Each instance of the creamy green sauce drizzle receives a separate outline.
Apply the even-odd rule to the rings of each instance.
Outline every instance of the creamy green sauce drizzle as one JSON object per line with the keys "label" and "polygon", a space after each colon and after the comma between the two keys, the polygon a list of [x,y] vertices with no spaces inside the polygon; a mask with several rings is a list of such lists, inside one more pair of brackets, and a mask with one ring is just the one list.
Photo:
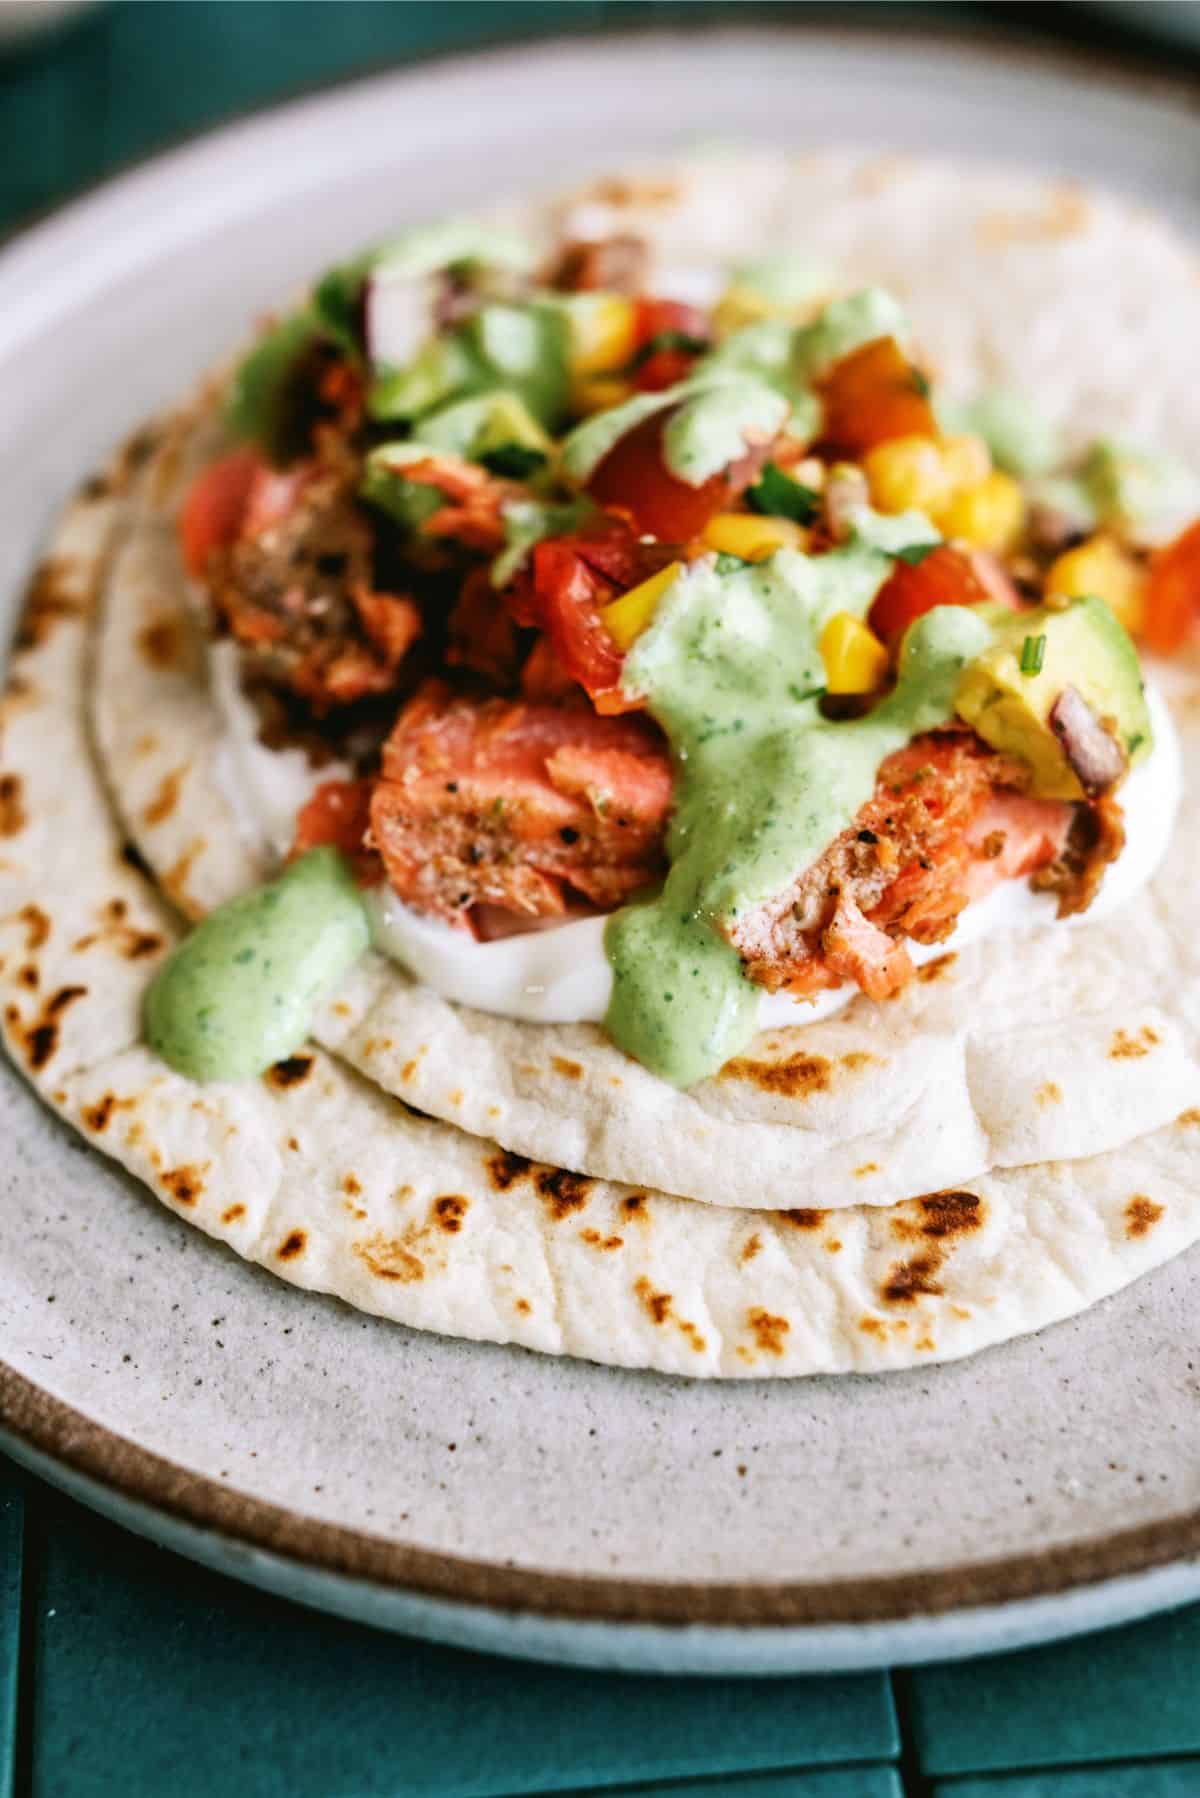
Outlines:
{"label": "creamy green sauce drizzle", "polygon": [[642,693],[671,741],[676,768],[675,808],[668,841],[671,869],[658,896],[615,913],[605,935],[615,986],[605,1025],[618,1044],[652,1071],[682,1087],[712,1074],[754,1035],[759,993],[716,928],[779,892],[842,831],[873,792],[879,763],[913,736],[949,720],[961,671],[991,640],[989,624],[965,607],[937,608],[914,625],[906,641],[896,688],[868,716],[837,724],[822,718],[817,701],[825,679],[819,648],[820,629],[836,610],[864,614],[891,564],[883,553],[857,543],[817,559],[784,550],[765,563],[720,573],[714,563],[699,563],[677,582],[625,666],[625,687]]}
{"label": "creamy green sauce drizzle", "polygon": [[295,861],[280,878],[217,908],[182,942],[155,977],[143,1002],[147,1043],[176,1071],[199,1081],[244,1079],[260,1074],[273,1063],[293,1053],[306,1038],[315,1006],[367,949],[369,932],[362,900],[343,859],[333,848],[317,848]]}

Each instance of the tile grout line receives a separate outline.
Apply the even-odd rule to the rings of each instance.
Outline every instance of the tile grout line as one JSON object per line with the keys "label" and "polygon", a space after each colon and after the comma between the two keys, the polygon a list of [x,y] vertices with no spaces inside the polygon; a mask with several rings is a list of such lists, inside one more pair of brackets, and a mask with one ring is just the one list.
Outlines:
{"label": "tile grout line", "polygon": [[19,1632],[16,1677],[15,1735],[13,1749],[13,1788],[10,1798],[19,1798],[33,1791],[34,1734],[33,1726],[36,1650],[36,1596],[35,1565],[40,1552],[40,1542],[36,1541],[29,1484],[23,1475],[21,1481],[22,1520],[21,1551],[21,1571],[19,1589]]}
{"label": "tile grout line", "polygon": [[900,1749],[897,1770],[905,1798],[931,1798],[934,1788],[932,1779],[922,1766],[913,1717],[913,1670],[889,1668],[887,1675],[899,1737]]}

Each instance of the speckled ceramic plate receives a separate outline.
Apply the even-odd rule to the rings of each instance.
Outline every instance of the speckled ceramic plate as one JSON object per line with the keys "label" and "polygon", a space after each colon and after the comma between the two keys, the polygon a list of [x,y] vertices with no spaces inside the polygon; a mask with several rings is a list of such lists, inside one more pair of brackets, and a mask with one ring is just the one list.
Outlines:
{"label": "speckled ceramic plate", "polygon": [[[124,1522],[230,1573],[380,1624],[518,1654],[663,1670],[812,1670],[976,1651],[1083,1629],[1200,1596],[1200,1464],[1195,1251],[1064,1326],[957,1365],[886,1378],[704,1386],[417,1335],[282,1286],[195,1233],[58,1126],[5,1068],[0,1070],[0,1417],[11,1452]],[[62,496],[137,419],[178,394],[243,328],[248,315],[325,260],[413,214],[554,176],[563,180],[631,153],[711,133],[790,144],[844,139],[847,120],[877,144],[1002,155],[1136,190],[1200,228],[1200,117],[1168,87],[1117,84],[1075,64],[1051,65],[939,41],[690,32],[683,38],[608,39],[430,66],[346,89],[219,133],[127,176],[29,234],[0,257],[0,597],[9,609]]]}

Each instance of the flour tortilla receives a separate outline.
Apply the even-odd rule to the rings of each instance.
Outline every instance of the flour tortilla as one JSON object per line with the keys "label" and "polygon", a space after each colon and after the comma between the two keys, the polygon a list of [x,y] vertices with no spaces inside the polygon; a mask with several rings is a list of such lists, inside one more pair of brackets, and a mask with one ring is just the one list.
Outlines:
{"label": "flour tortilla", "polygon": [[[85,1139],[132,1171],[175,1213],[292,1284],[418,1328],[672,1373],[732,1377],[885,1370],[957,1357],[1074,1313],[1186,1247],[1200,1235],[1200,1110],[1113,1154],[985,1176],[969,1188],[892,1207],[763,1215],[688,1202],[524,1162],[496,1145],[413,1113],[315,1045],[255,1081],[204,1087],[177,1077],[140,1044],[140,1009],[147,982],[181,931],[175,912],[131,862],[124,831],[108,799],[86,725],[96,605],[114,566],[140,534],[140,497],[124,459],[69,510],[35,585],[0,716],[0,1022],[11,1062]],[[1198,873],[1195,847],[1181,873]]]}
{"label": "flour tortilla", "polygon": [[[718,1077],[681,1094],[630,1060],[595,1025],[555,1026],[508,1021],[448,1003],[376,955],[367,957],[315,1022],[322,1045],[413,1106],[537,1159],[726,1206],[760,1209],[886,1205],[996,1169],[1084,1157],[1133,1141],[1200,1101],[1194,984],[1178,972],[1176,940],[1189,890],[1168,873],[1110,922],[995,939],[932,963],[908,992],[885,1006],[861,998],[828,1022],[766,1032]],[[881,279],[907,296],[950,392],[1004,379],[1027,387],[1067,428],[1128,430],[1200,461],[1200,346],[1189,326],[1198,288],[1192,259],[1161,226],[1114,202],[982,173],[970,184],[934,164],[719,160],[603,188],[583,203],[651,238],[666,269],[798,242],[853,277]],[[270,872],[270,858],[240,809],[175,543],[174,512],[190,474],[222,446],[211,394],[163,445],[135,527],[108,582],[93,697],[96,738],[129,831],[175,901],[195,916]],[[509,218],[542,239],[572,206],[560,201]],[[1196,363],[1193,387],[1148,350],[1167,340]]]}

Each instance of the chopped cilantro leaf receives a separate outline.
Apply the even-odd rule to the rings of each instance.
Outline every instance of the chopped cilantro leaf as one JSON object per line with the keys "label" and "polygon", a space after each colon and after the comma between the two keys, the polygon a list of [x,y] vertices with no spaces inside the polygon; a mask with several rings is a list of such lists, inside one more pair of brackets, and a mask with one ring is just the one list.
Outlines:
{"label": "chopped cilantro leaf", "polygon": [[499,476],[521,480],[545,464],[546,454],[541,450],[514,442],[502,445],[479,456],[479,461],[491,472]]}
{"label": "chopped cilantro leaf", "polygon": [[631,367],[636,370],[655,355],[661,352],[679,351],[689,355],[701,355],[711,347],[707,340],[676,329],[666,329],[655,334],[640,347],[633,358]]}
{"label": "chopped cilantro leaf", "polygon": [[723,552],[718,552],[716,559],[715,567],[717,573],[722,575],[737,573],[743,568],[749,565],[745,559]]}
{"label": "chopped cilantro leaf", "polygon": [[746,497],[750,506],[761,514],[786,517],[802,525],[810,524],[817,515],[819,497],[816,491],[794,480],[772,462],[768,462],[763,469],[758,480],[747,492]]}
{"label": "chopped cilantro leaf", "polygon": [[1041,672],[1043,666],[1047,639],[1045,633],[1034,636],[1026,636],[1023,642],[1019,664],[1021,673],[1028,676],[1035,675]]}
{"label": "chopped cilantro leaf", "polygon": [[911,567],[917,567],[936,549],[941,546],[936,542],[925,542],[908,545],[893,552],[896,559]]}
{"label": "chopped cilantro leaf", "polygon": [[817,698],[824,694],[826,690],[823,686],[819,686],[803,689],[794,683],[789,683],[788,690],[790,697],[798,703]]}

